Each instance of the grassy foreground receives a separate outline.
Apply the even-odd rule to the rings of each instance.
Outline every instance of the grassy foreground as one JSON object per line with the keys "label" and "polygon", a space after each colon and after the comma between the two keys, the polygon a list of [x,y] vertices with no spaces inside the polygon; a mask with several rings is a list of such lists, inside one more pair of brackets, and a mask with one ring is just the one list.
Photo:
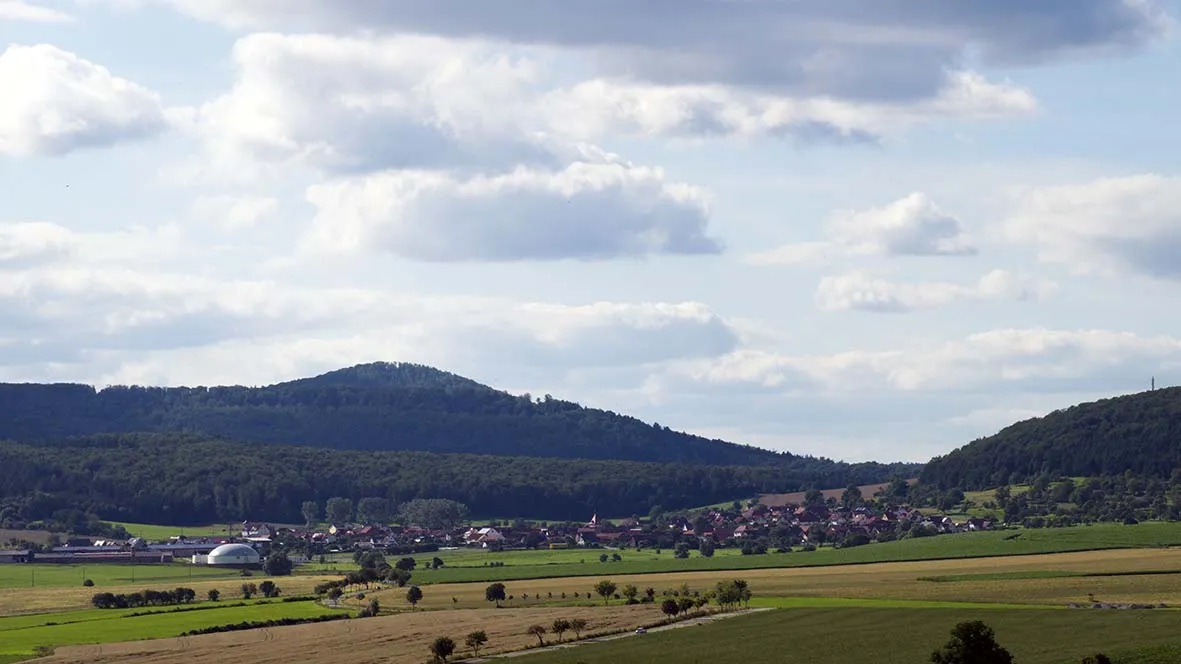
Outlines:
{"label": "grassy foreground", "polygon": [[1012,652],[1020,664],[1077,664],[1085,656],[1098,651],[1121,656],[1115,661],[1142,664],[1162,664],[1178,660],[1157,658],[1156,652],[1175,657],[1177,613],[1170,611],[993,610],[912,608],[902,610],[895,608],[818,608],[784,609],[744,616],[712,624],[527,656],[522,664],[612,664],[668,661],[671,652],[680,664],[715,664],[719,662],[743,662],[747,664],[778,664],[785,661],[838,662],[874,662],[878,664],[911,664],[928,660],[929,654],[948,640],[951,627],[963,620],[983,620],[995,629],[998,642]]}
{"label": "grassy foreground", "polygon": [[[176,636],[185,631],[240,622],[288,618],[310,618],[334,612],[314,602],[253,602],[245,606],[207,608],[213,603],[204,603],[178,610],[173,607],[159,607],[134,610],[92,610],[0,618],[0,663],[7,656],[11,661],[33,655],[35,647],[109,643]],[[153,610],[149,615],[133,616],[129,614]]]}

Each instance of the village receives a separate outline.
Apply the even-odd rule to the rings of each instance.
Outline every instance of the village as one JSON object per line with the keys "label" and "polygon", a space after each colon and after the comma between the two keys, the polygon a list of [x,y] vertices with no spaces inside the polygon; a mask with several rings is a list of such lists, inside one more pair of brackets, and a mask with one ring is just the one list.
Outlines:
{"label": "village", "polygon": [[906,505],[881,509],[824,504],[735,504],[728,508],[714,508],[692,515],[673,515],[642,519],[637,516],[613,521],[594,515],[585,523],[553,523],[518,520],[447,528],[429,528],[413,524],[398,525],[354,523],[329,524],[313,528],[246,521],[218,536],[172,536],[166,541],[152,542],[138,536],[123,540],[73,538],[63,544],[38,551],[26,548],[0,551],[0,563],[172,563],[215,564],[214,549],[233,544],[245,545],[258,553],[256,560],[233,558],[233,565],[254,564],[278,547],[286,552],[294,563],[309,562],[317,556],[374,549],[400,555],[463,548],[503,551],[527,549],[667,549],[676,551],[676,557],[688,557],[690,550],[708,557],[716,549],[739,549],[744,555],[813,550],[819,546],[852,547],[900,539],[995,529],[993,520],[974,517],[957,521],[948,516],[923,513]]}

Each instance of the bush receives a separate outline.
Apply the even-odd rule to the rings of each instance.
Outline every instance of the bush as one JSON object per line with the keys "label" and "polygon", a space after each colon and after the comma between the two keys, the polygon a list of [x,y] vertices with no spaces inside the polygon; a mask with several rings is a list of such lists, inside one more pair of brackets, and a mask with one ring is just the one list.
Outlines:
{"label": "bush", "polygon": [[88,579],[84,579],[82,585],[85,587],[92,587],[95,585],[92,579],[86,578]]}

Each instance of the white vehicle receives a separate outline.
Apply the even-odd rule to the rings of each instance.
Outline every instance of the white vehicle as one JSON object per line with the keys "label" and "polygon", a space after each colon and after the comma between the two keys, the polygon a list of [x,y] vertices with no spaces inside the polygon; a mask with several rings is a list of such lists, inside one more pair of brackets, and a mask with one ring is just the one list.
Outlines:
{"label": "white vehicle", "polygon": [[637,634],[645,634],[647,630],[643,627],[640,627],[635,630],[636,635]]}

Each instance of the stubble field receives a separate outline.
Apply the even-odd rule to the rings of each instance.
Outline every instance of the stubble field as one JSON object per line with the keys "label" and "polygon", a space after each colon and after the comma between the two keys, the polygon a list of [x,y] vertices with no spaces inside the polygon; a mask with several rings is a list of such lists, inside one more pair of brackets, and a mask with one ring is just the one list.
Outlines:
{"label": "stubble field", "polygon": [[380,662],[388,664],[420,664],[431,657],[427,646],[438,636],[450,636],[462,650],[466,633],[483,629],[490,639],[483,653],[519,650],[538,643],[526,630],[532,624],[550,625],[555,618],[583,618],[589,622],[588,633],[627,630],[659,620],[660,610],[651,606],[616,606],[610,608],[594,607],[530,610],[519,609],[416,612],[358,620],[303,625],[272,629],[94,646],[61,648],[51,657],[36,661],[46,664],[118,663],[123,664],[167,664],[197,661],[237,661],[255,664],[287,664],[292,661],[325,661]]}

